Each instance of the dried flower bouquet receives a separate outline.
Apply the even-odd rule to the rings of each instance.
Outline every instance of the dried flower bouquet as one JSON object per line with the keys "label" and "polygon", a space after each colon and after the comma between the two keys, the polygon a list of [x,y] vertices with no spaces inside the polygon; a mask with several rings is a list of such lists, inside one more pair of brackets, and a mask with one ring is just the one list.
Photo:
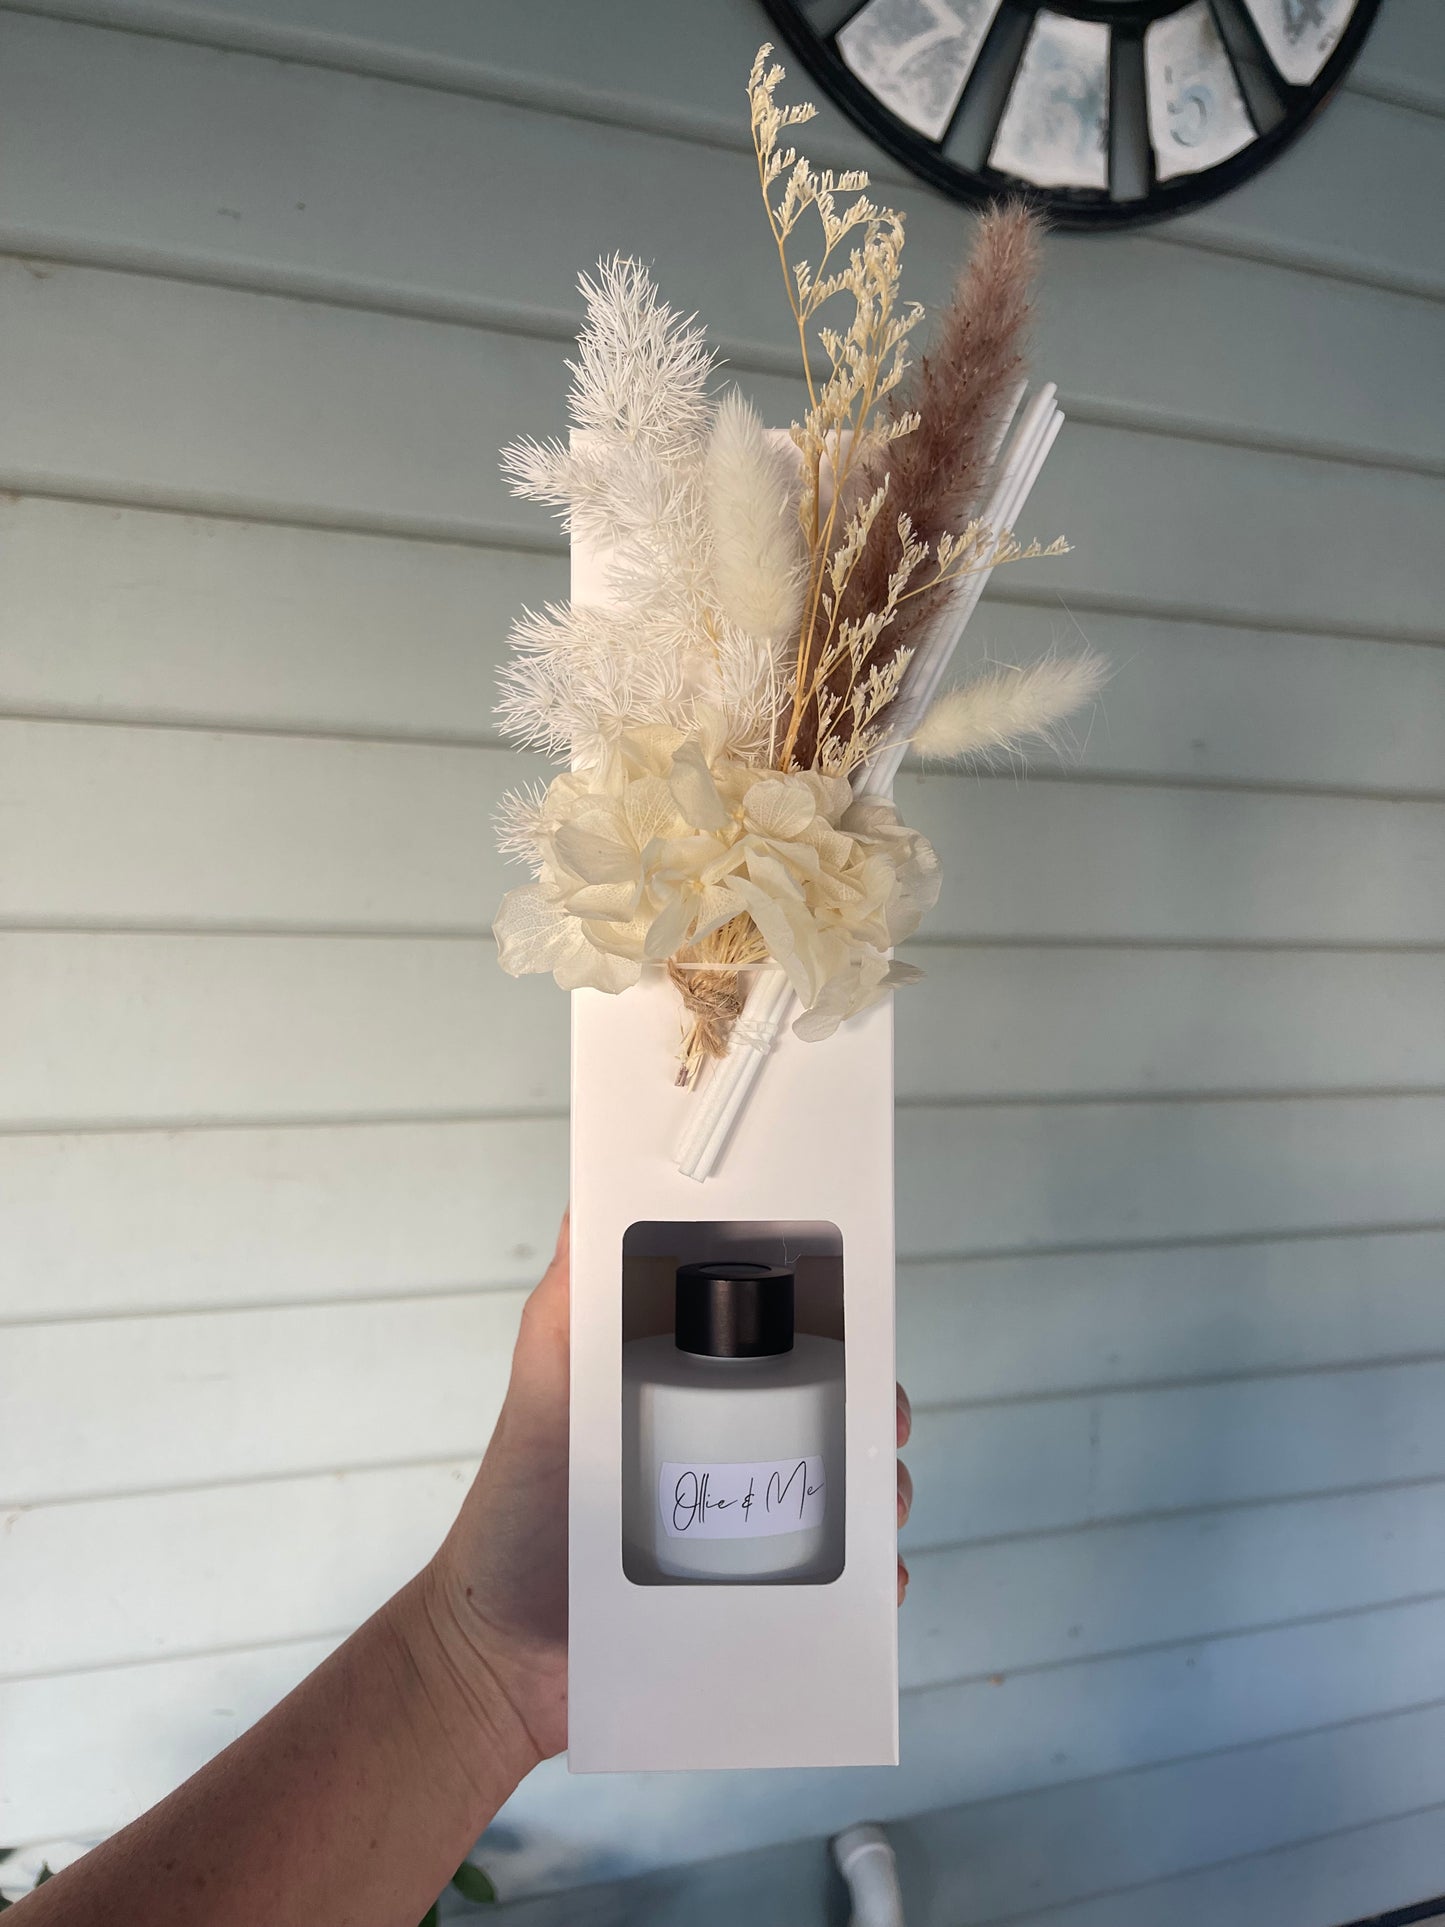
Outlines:
{"label": "dried flower bouquet", "polygon": [[[814,1040],[919,971],[891,959],[939,895],[937,857],[865,773],[904,741],[943,759],[1013,750],[1029,736],[1047,738],[1100,687],[1103,665],[1091,655],[993,671],[939,696],[922,716],[908,700],[910,664],[969,579],[1002,563],[1056,553],[975,515],[1017,393],[1038,247],[1034,219],[1020,206],[989,212],[929,351],[911,366],[906,350],[923,311],[900,297],[903,216],[868,200],[866,175],[821,172],[780,140],[816,110],[776,102],[782,72],[763,47],[747,84],[762,198],[797,330],[808,408],[787,438],[771,434],[741,395],[711,396],[713,362],[700,329],[664,304],[638,262],[615,257],[580,282],[588,314],[572,367],[568,443],[515,443],[502,458],[515,492],[551,506],[609,558],[607,606],[554,605],[517,623],[499,712],[510,737],[568,766],[549,785],[509,795],[500,816],[502,849],[529,865],[534,881],[507,894],[495,923],[501,964],[513,974],[550,970],[563,988],[627,989],[649,964],[667,968],[688,1011],[679,1082],[726,1052],[753,965],[778,965],[803,1008],[793,1030]],[[805,222],[820,236],[816,266],[797,254]]]}

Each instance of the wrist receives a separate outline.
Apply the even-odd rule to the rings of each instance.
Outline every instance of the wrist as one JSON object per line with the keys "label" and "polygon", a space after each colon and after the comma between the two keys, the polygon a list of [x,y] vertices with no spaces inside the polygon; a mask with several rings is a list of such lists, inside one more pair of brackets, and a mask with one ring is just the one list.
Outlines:
{"label": "wrist", "polygon": [[385,1610],[418,1689],[434,1743],[461,1771],[490,1814],[544,1757],[535,1740],[510,1662],[480,1615],[459,1609],[468,1603],[456,1597],[446,1566],[434,1560],[392,1599]]}

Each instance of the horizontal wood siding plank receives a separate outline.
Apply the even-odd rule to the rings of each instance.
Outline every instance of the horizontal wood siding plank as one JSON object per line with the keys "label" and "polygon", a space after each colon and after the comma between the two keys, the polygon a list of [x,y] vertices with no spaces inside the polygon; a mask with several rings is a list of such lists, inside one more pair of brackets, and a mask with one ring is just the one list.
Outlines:
{"label": "horizontal wood siding plank", "polygon": [[1236,1927],[1314,1927],[1318,1920],[1342,1913],[1360,1920],[1383,1906],[1390,1914],[1437,1901],[1445,1878],[1445,1860],[1441,1848],[1442,1813],[1438,1805],[1387,1820],[1239,1860],[1232,1860],[1128,1894],[1115,1893],[1043,1914],[1011,1913],[1009,1927],[1153,1927],[1163,1913],[1175,1927],[1212,1927],[1223,1918]]}
{"label": "horizontal wood siding plank", "polygon": [[[0,1500],[18,1503],[91,1494],[424,1461],[479,1458],[501,1407],[524,1292],[511,1290],[444,1297],[23,1327],[7,1334],[3,1364],[5,1464]],[[109,1440],[104,1458],[96,1452],[97,1438]]]}
{"label": "horizontal wood siding plank", "polygon": [[[668,125],[745,146],[748,136],[742,85],[764,28],[747,0],[727,0],[717,9],[697,10],[680,33],[681,16],[663,0],[641,0],[629,13],[632,31],[620,35],[615,21],[585,8],[568,19],[566,33],[552,33],[532,15],[526,0],[496,0],[485,22],[445,0],[415,0],[403,17],[381,0],[169,0],[28,0],[27,10],[55,17],[164,33],[224,46],[252,47],[369,72],[403,73],[497,100],[543,98],[570,113]],[[822,107],[818,134],[833,142],[843,133],[855,152],[860,138],[839,112]]]}
{"label": "horizontal wood siding plank", "polygon": [[[607,15],[579,9],[559,35],[545,13],[516,0],[488,6],[484,22],[461,15],[444,0],[413,0],[403,16],[375,0],[203,0],[189,5],[144,0],[31,0],[35,11],[124,23],[439,82],[493,97],[537,101],[595,118],[669,129],[745,147],[748,136],[743,83],[765,23],[745,0],[681,10],[664,0],[632,0],[625,35]],[[1445,264],[1435,230],[1430,184],[1439,177],[1441,141],[1430,142],[1431,121],[1345,92],[1332,106],[1327,135],[1303,142],[1210,210],[1208,226],[1188,216],[1177,227],[1244,246],[1272,248],[1350,272],[1432,288],[1445,285]],[[917,189],[862,133],[825,106],[808,146],[818,163],[872,166],[876,179]],[[788,99],[818,94],[796,61],[788,57]],[[1427,41],[1418,64],[1428,85],[1438,89],[1441,74]]]}
{"label": "horizontal wood siding plank", "polygon": [[[7,1615],[0,1639],[0,1678],[132,1664],[203,1651],[300,1639],[356,1625],[425,1561],[450,1525],[476,1462],[472,1455],[454,1462],[279,1478],[264,1482],[27,1506],[4,1513]],[[1024,1668],[1085,1662],[1102,1654],[1367,1608],[1445,1590],[1445,1487],[1440,1484],[1223,1511],[966,1548],[910,1552],[909,1609],[900,1622],[902,1681],[907,1690]],[[56,1597],[91,1588],[105,1598],[103,1614],[56,1614]]]}
{"label": "horizontal wood siding plank", "polygon": [[567,1129],[557,1120],[512,1120],[475,1125],[405,1126],[18,1137],[0,1139],[0,1243],[13,1257],[4,1302],[7,1317],[83,1316],[115,1309],[342,1299],[391,1293],[531,1283],[551,1246],[567,1187]]}
{"label": "horizontal wood siding plank", "polygon": [[[13,15],[0,20],[0,119],[15,130],[0,198],[0,242],[24,251],[123,261],[332,292],[339,297],[517,316],[551,328],[580,319],[578,268],[618,248],[653,260],[665,292],[731,349],[764,348],[788,368],[797,344],[747,154],[309,67]],[[1257,343],[1295,330],[1300,290],[1291,272],[1128,239],[1103,250],[1086,238],[1051,243],[1037,364],[1059,378],[1069,401],[1163,420],[1429,462],[1445,458],[1445,421],[1420,406],[1392,369],[1428,361],[1438,320],[1426,302],[1344,284],[1312,290],[1307,356],[1261,357]],[[910,196],[910,291],[928,302],[942,299],[971,229],[967,214],[920,189]],[[456,193],[457,182],[526,178],[528,194]],[[1187,311],[1197,351],[1181,359],[1175,326],[1154,323]],[[680,201],[709,209],[707,222],[676,222]],[[381,219],[401,185],[406,213]],[[553,211],[540,235],[531,211],[540,203]],[[185,171],[173,167],[177,150],[194,157]]]}
{"label": "horizontal wood siding plank", "polygon": [[[1099,1927],[1107,1927],[1123,1907],[1138,1924],[1187,1919],[1193,1927],[1218,1927],[1221,1921],[1268,1927],[1286,1919],[1302,1927],[1431,1894],[1445,1877],[1445,1846],[1436,1816],[1429,1850],[1390,1867],[1355,1829],[1376,1829],[1389,1838],[1390,1817],[1445,1799],[1445,1709],[1434,1706],[1105,1778],[1072,1782],[1024,1795],[920,1815],[897,1828],[911,1911],[922,1927],[968,1927],[1025,1909],[1051,1909],[1082,1896],[1110,1895],[1113,1912],[1098,1911]],[[1133,1912],[1146,1884],[1206,1870],[1200,1883],[1219,1882],[1218,1908],[1185,1908],[1186,1882],[1148,1894],[1152,1910]],[[1334,1827],[1346,1833],[1329,1851],[1345,1882],[1332,1888],[1316,1884],[1310,1869],[1324,1866],[1321,1836]],[[1270,1858],[1246,1866],[1244,1855]]]}
{"label": "horizontal wood siding plank", "polygon": [[[476,1465],[468,1461],[338,1473],[253,1484],[35,1507],[0,1514],[6,1534],[6,1617],[0,1637],[0,1675],[55,1674],[77,1668],[146,1662],[184,1653],[288,1641],[356,1626],[426,1562],[451,1524]],[[99,1614],[57,1613],[56,1600],[92,1588],[105,1602]],[[89,1544],[81,1566],[75,1562],[82,1534]]]}
{"label": "horizontal wood siding plank", "polygon": [[[109,1311],[330,1299],[530,1282],[550,1246],[566,1189],[566,1121],[526,1119],[436,1124],[0,1136],[0,1244],[10,1255],[5,1312],[9,1318],[69,1317]],[[1445,1098],[1041,1105],[903,1110],[899,1122],[899,1249],[904,1257],[1439,1222],[1439,1141]]]}
{"label": "horizontal wood siding plank", "polygon": [[1445,957],[1429,954],[988,947],[956,949],[932,943],[910,947],[907,955],[929,973],[918,987],[897,998],[897,1089],[902,1100],[1165,1092],[1252,1091],[1445,1085]]}
{"label": "horizontal wood siding plank", "polygon": [[[1060,1917],[1110,1927],[1121,1914],[1144,1927],[1166,1920],[1215,1927],[1223,1920],[1249,1927],[1305,1926],[1435,1894],[1445,1877],[1439,1806],[1430,1799],[1445,1786],[1445,1715],[1430,1709],[1218,1755],[895,1820],[887,1829],[898,1858],[907,1920],[919,1927],[977,1927],[1004,1919],[1047,1927]],[[830,1856],[822,1838],[703,1862],[681,1883],[671,1871],[514,1902],[503,1917],[510,1927],[610,1927],[641,1918],[651,1927],[727,1927],[741,1917],[759,1927],[825,1927]],[[1336,1838],[1320,1837],[1319,1826],[1339,1828]],[[1068,1906],[1087,1895],[1079,1916]]]}
{"label": "horizontal wood siding plank", "polygon": [[[489,940],[0,932],[0,1128],[40,1127],[563,1111],[568,1103],[568,1000],[546,977],[508,979]],[[1445,1087],[1445,957],[1434,953],[985,948],[954,950],[935,943],[908,952],[929,974],[897,1001],[899,1096],[918,1100]]]}
{"label": "horizontal wood siding plank", "polygon": [[1439,522],[1440,483],[1433,479],[1075,423],[1067,423],[1027,508],[1026,533],[1065,534],[1076,548],[1069,558],[1018,566],[1009,574],[1009,584],[1066,600],[1071,596],[1247,623],[1262,618],[1292,627],[1379,632],[1439,640],[1441,632],[1434,571],[1445,568],[1432,547]]}
{"label": "horizontal wood siding plank", "polygon": [[921,1478],[903,1544],[923,1547],[1064,1528],[1138,1515],[1297,1496],[1445,1475],[1445,1420],[1432,1409],[1445,1391],[1445,1363],[1431,1362],[1292,1377],[1094,1394],[957,1409],[933,1408],[917,1414],[910,1461],[954,1469],[951,1477]]}
{"label": "horizontal wood siding plank", "polygon": [[[497,471],[496,448],[520,432],[550,432],[561,427],[566,377],[557,343],[272,297],[70,267],[43,267],[10,259],[0,263],[0,309],[13,356],[3,415],[4,472],[23,492],[196,493],[242,509],[276,509],[293,517],[408,518],[463,532],[512,534],[531,544],[551,536],[546,514],[512,501]],[[62,424],[50,403],[61,380],[69,381],[69,404]]]}
{"label": "horizontal wood siding plank", "polygon": [[[688,1859],[699,1826],[718,1853],[831,1832],[855,1819],[882,1818],[1125,1771],[1349,1720],[1368,1720],[1445,1694],[1445,1607],[1426,1603],[1149,1653],[906,1696],[901,1769],[567,1778],[562,1761],[549,1763],[522,1783],[480,1856],[514,1892],[616,1877]],[[326,1644],[311,1642],[239,1654],[187,1658],[0,1686],[0,1724],[35,1770],[0,1790],[0,1823],[11,1841],[107,1829],[130,1817],[232,1737],[323,1655]],[[1102,1708],[1138,1708],[1137,1719],[1109,1719]]]}
{"label": "horizontal wood siding plank", "polygon": [[495,854],[491,815],[502,790],[543,770],[539,760],[510,753],[213,735],[198,732],[39,724],[0,724],[0,800],[16,826],[0,864],[0,915],[23,922],[183,920],[405,929],[408,923],[487,930],[502,890],[521,878]]}
{"label": "horizontal wood siding plank", "polygon": [[900,1620],[901,1681],[908,1691],[961,1679],[1010,1675],[1018,1669],[1083,1663],[1100,1654],[1207,1638],[1357,1611],[1405,1598],[1445,1593],[1445,1483],[1204,1513],[980,1546],[909,1552],[908,1612]]}
{"label": "horizontal wood siding plank", "polygon": [[[0,810],[9,832],[0,854],[0,921],[22,924],[183,924],[371,930],[485,930],[518,872],[495,854],[491,819],[502,791],[545,770],[537,759],[508,752],[40,722],[0,723]],[[944,863],[943,898],[927,924],[929,937],[1057,937],[1280,941],[1437,942],[1445,938],[1445,808],[1429,803],[1069,786],[904,775],[897,791],[903,815],[932,838]]]}
{"label": "horizontal wood siding plank", "polygon": [[1354,85],[1425,104],[1445,114],[1445,16],[1432,0],[1392,0],[1380,10],[1349,77]]}
{"label": "horizontal wood siding plank", "polygon": [[510,623],[521,607],[567,595],[566,557],[31,498],[0,501],[0,535],[6,554],[8,606],[0,615],[0,708],[248,726],[345,730],[372,734],[488,737],[494,733],[495,674]]}
{"label": "horizontal wood siding plank", "polygon": [[[482,739],[493,736],[494,677],[515,612],[567,593],[563,558],[33,498],[0,502],[0,526],[11,593],[0,619],[0,709],[256,727]],[[969,631],[967,659],[1024,662],[1086,639],[1116,666],[1104,700],[1078,730],[1082,763],[1090,772],[1445,792],[1445,742],[1435,720],[1445,703],[1445,651],[1348,638],[1187,623],[1089,610],[1072,617],[1060,603],[1010,603],[1011,577],[1001,572]]]}
{"label": "horizontal wood siding plank", "polygon": [[[0,262],[0,313],[12,375],[0,418],[1,478],[20,492],[92,495],[332,521],[349,520],[526,542],[552,541],[545,515],[507,495],[494,460],[498,445],[516,435],[561,429],[566,375],[558,342],[135,275]],[[1028,527],[1075,542],[1074,557],[1011,570],[1015,586],[1309,628],[1438,636],[1445,567],[1437,541],[1439,483],[1433,478],[1270,454],[1074,422],[1061,439],[1030,508]],[[770,420],[794,413],[798,384],[759,374],[745,384]],[[62,428],[48,399],[63,388],[70,397]]]}
{"label": "horizontal wood siding plank", "polygon": [[1445,931],[1445,814],[1438,805],[1137,789],[1056,784],[969,783],[935,776],[904,776],[895,789],[902,815],[932,838],[943,862],[943,895],[928,927],[930,937],[1057,937],[1293,941],[1436,941]]}
{"label": "horizontal wood siding plank", "polygon": [[492,941],[274,937],[32,936],[0,933],[0,1122],[9,1125],[366,1117],[563,1111],[568,1104],[569,1000],[547,976],[512,980],[501,971]]}
{"label": "horizontal wood siding plank", "polygon": [[[413,1461],[479,1457],[499,1408],[521,1296],[510,1292],[455,1300],[267,1310],[25,1326],[8,1333],[0,1378],[6,1393],[2,1502],[13,1505]],[[1180,1385],[1015,1397],[997,1403],[920,1408],[910,1455],[919,1491],[906,1542],[921,1548],[1079,1526],[1100,1521],[1445,1476],[1444,1364],[1436,1360]]]}
{"label": "horizontal wood siding plank", "polygon": [[1302,1102],[1037,1106],[904,1111],[898,1137],[900,1250],[925,1255],[1043,1246],[1239,1236],[1257,1233],[1439,1221],[1439,1133],[1445,1121],[1445,1099],[1412,1098]]}
{"label": "horizontal wood siding plank", "polygon": [[1254,1373],[1295,1372],[1426,1354],[1445,1355],[1445,1230],[1422,1232],[1273,1240],[1223,1245],[908,1264],[899,1272],[899,1373],[917,1404],[941,1404]]}
{"label": "horizontal wood siding plank", "polygon": [[[1009,603],[1012,585],[1003,571],[996,576],[967,633],[962,669],[981,661],[1028,662],[1050,648],[1065,652],[1084,641],[1108,657],[1114,672],[1091,717],[1081,719],[1074,732],[1078,762],[1086,771],[1151,777],[1445,792],[1445,746],[1426,720],[1445,710],[1445,650],[1334,637],[1121,615],[1095,608],[1070,612],[1065,588],[1053,606]],[[1049,757],[1031,754],[1034,768],[1052,767]]]}
{"label": "horizontal wood siding plank", "polygon": [[1179,219],[1178,234],[1229,248],[1256,249],[1274,259],[1295,260],[1349,275],[1385,279],[1438,296],[1445,291],[1445,238],[1415,225],[1428,215],[1413,193],[1391,194],[1390,179],[1438,178],[1445,149],[1445,120],[1356,94],[1341,94],[1331,105],[1331,122],[1322,122],[1252,178],[1242,190]]}

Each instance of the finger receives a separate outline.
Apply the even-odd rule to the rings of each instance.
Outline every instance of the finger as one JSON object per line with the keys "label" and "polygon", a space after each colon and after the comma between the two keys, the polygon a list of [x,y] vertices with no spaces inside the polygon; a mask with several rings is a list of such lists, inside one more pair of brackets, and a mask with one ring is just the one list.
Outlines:
{"label": "finger", "polygon": [[903,1388],[900,1383],[896,1388],[897,1400],[897,1443],[900,1448],[906,1445],[911,1435],[912,1419],[911,1404]]}
{"label": "finger", "polygon": [[535,1299],[548,1304],[559,1298],[565,1308],[570,1272],[570,1206],[564,1212],[559,1227],[554,1251],[532,1295]]}
{"label": "finger", "polygon": [[570,1211],[566,1211],[561,1221],[554,1253],[541,1278],[530,1294],[523,1309],[519,1348],[525,1348],[530,1356],[533,1346],[540,1340],[550,1350],[566,1350],[569,1324],[570,1246]]}
{"label": "finger", "polygon": [[570,1204],[565,1207],[560,1221],[553,1255],[547,1269],[547,1276],[559,1270],[565,1275],[569,1269],[570,1257]]}
{"label": "finger", "polygon": [[897,1488],[898,1522],[900,1527],[905,1524],[910,1513],[914,1494],[913,1481],[906,1465],[900,1460],[897,1467]]}
{"label": "finger", "polygon": [[898,1603],[900,1607],[904,1602],[910,1578],[908,1569],[905,1563],[899,1558],[897,1567],[898,1581]]}

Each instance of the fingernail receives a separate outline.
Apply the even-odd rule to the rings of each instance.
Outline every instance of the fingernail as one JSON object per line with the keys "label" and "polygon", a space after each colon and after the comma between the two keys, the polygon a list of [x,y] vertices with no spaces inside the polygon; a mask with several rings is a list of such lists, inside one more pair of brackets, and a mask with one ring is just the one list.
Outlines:
{"label": "fingernail", "polygon": [[911,1407],[906,1394],[899,1386],[896,1409],[896,1442],[900,1448],[906,1444],[911,1436]]}

